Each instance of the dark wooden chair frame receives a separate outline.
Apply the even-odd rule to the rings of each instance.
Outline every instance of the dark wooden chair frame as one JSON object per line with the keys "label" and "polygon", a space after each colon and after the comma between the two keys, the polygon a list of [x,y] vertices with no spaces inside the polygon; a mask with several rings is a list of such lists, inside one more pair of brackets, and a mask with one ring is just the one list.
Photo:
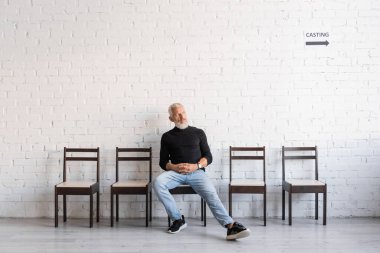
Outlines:
{"label": "dark wooden chair frame", "polygon": [[[146,195],[146,211],[145,226],[147,227],[149,222],[152,221],[152,148],[120,148],[116,147],[116,182],[111,185],[111,217],[110,215],[111,228],[114,224],[114,195],[116,195],[116,222],[120,221],[119,220],[119,195]],[[149,177],[148,184],[144,186],[134,186],[116,187],[112,186],[119,181],[119,161],[149,161]],[[130,157],[120,156],[120,153],[129,153],[127,152],[142,153],[147,153],[150,155],[148,156],[141,157],[137,156]],[[148,220],[149,216],[149,221]]]}
{"label": "dark wooden chair frame", "polygon": [[[99,222],[99,159],[99,148],[68,148],[64,147],[63,172],[63,182],[66,182],[66,169],[67,161],[96,161],[96,181],[89,187],[56,187],[60,184],[55,185],[55,227],[58,227],[58,196],[63,194],[63,222],[67,222],[67,195],[89,195],[90,199],[90,228],[93,227],[93,194],[97,193],[96,194],[96,221]],[[96,153],[96,157],[83,156],[79,157],[68,157],[66,153]]]}
{"label": "dark wooden chair frame", "polygon": [[[286,147],[282,146],[282,220],[285,220],[285,191],[288,191],[289,225],[292,225],[292,193],[315,193],[315,220],[318,220],[318,193],[323,193],[323,225],[326,225],[326,216],[327,188],[327,184],[321,185],[303,185],[299,186],[293,185],[286,180],[285,175],[285,160],[303,160],[308,159],[315,160],[315,180],[318,180],[318,157],[317,146],[313,147]],[[292,151],[314,151],[314,155],[305,155],[291,156],[285,154]]]}
{"label": "dark wooden chair frame", "polygon": [[[182,194],[197,194],[194,190],[190,185],[181,185],[177,187],[170,190],[169,190],[171,194],[175,195]],[[206,228],[206,202],[201,196],[201,221],[203,221],[203,224]],[[168,215],[168,225],[170,228],[170,218]]]}
{"label": "dark wooden chair frame", "polygon": [[[241,194],[263,194],[263,214],[264,226],[266,226],[266,179],[265,150],[265,146],[261,147],[230,147],[230,170],[229,193],[229,214],[232,218],[232,194],[236,193]],[[231,184],[233,172],[232,174],[232,160],[262,160],[263,164],[262,166],[263,170],[263,177],[264,185],[262,186],[237,185],[233,186]],[[258,152],[262,152],[262,155],[238,156],[232,154],[233,151],[251,152],[253,151]]]}

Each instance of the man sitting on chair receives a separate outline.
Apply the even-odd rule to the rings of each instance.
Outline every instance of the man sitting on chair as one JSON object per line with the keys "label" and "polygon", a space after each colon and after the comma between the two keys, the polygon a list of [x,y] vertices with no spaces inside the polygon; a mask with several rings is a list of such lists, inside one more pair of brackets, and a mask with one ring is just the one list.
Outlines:
{"label": "man sitting on chair", "polygon": [[212,162],[212,157],[206,136],[203,130],[188,125],[188,122],[185,109],[183,105],[179,103],[175,103],[169,106],[169,119],[176,125],[173,129],[163,134],[161,139],[160,160],[160,167],[166,171],[159,175],[154,182],[154,187],[159,199],[165,207],[166,211],[173,222],[167,232],[174,234],[187,227],[184,216],[180,212],[177,207],[174,199],[169,190],[181,185],[185,184],[189,185],[205,200],[217,221],[228,230],[226,240],[233,240],[250,236],[250,230],[246,228],[241,224],[235,221],[229,216],[218,195],[215,188],[203,169]]}

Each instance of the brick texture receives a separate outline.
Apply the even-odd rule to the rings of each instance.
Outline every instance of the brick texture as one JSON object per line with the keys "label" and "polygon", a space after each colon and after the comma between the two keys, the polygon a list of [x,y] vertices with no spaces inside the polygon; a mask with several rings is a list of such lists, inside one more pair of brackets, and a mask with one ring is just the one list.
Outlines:
{"label": "brick texture", "polygon": [[[114,147],[154,147],[154,177],[162,171],[158,166],[159,143],[161,135],[172,127],[168,120],[167,105],[179,101],[186,105],[192,124],[206,131],[215,160],[207,169],[223,201],[227,207],[228,161],[228,146],[267,146],[268,217],[279,217],[281,213],[281,146],[318,145],[320,153],[320,178],[328,184],[328,216],[380,216],[380,33],[380,6],[377,0],[347,1],[207,0],[146,0],[73,1],[63,0],[1,0],[0,8],[0,217],[53,217],[53,186],[62,180],[63,147],[100,147],[101,161],[101,217],[110,217],[109,186],[115,179]],[[236,194],[233,205],[235,217],[262,216],[262,197]],[[144,217],[144,197],[126,196],[121,198],[121,217]],[[294,196],[294,216],[313,216],[313,195]],[[199,198],[177,196],[178,205],[186,216],[200,216]],[[72,217],[88,217],[88,206],[82,197],[69,197],[68,214]],[[306,33],[329,32],[329,46],[306,46],[305,41],[327,38],[307,38]],[[154,216],[166,217],[163,206],[154,197]],[[241,176],[253,175],[242,168]],[[141,177],[142,168],[135,174]]]}

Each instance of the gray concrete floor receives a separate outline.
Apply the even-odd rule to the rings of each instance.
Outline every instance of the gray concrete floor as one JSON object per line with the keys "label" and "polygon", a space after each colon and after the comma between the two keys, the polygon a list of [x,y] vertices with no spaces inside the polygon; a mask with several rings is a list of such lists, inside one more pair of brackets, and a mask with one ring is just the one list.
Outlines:
{"label": "gray concrete floor", "polygon": [[250,229],[252,233],[251,237],[235,241],[225,241],[226,231],[212,218],[208,218],[208,227],[203,227],[199,219],[187,219],[188,227],[179,233],[174,235],[166,233],[167,226],[166,219],[160,218],[155,218],[150,226],[146,229],[144,219],[120,220],[113,228],[109,227],[109,220],[105,219],[95,224],[93,228],[88,228],[88,219],[69,219],[65,225],[60,218],[60,227],[54,228],[54,219],[19,219],[1,218],[0,223],[0,253],[17,252],[39,253],[44,252],[164,252],[203,252],[282,252],[310,252],[380,252],[380,218],[372,218],[328,219],[328,226],[323,226],[321,220],[317,221],[307,218],[295,218],[292,226],[288,226],[286,221],[279,219],[268,219],[266,228],[262,225],[262,221],[258,219],[237,219]]}

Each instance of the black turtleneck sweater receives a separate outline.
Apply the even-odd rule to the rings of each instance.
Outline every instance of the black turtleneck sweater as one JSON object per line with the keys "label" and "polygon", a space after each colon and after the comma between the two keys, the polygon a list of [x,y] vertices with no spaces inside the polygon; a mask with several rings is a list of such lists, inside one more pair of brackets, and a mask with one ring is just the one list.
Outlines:
{"label": "black turtleneck sweater", "polygon": [[211,164],[212,160],[212,156],[207,140],[207,138],[203,130],[190,126],[185,129],[180,129],[176,127],[169,131],[163,134],[161,140],[160,159],[159,164],[162,169],[166,170],[166,165],[169,161],[173,164],[184,163],[196,163],[203,157],[207,159],[207,164]]}

